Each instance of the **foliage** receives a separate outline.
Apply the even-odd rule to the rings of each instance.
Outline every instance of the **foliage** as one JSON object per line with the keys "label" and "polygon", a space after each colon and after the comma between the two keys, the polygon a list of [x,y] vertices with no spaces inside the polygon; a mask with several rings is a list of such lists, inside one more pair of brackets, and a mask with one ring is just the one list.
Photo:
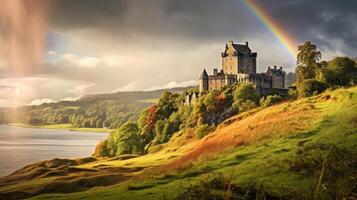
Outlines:
{"label": "foliage", "polygon": [[357,66],[355,62],[349,58],[347,57],[338,57],[328,62],[327,67],[323,70],[321,71],[322,75],[323,76],[319,79],[327,83],[332,86],[351,86],[357,83]]}
{"label": "foliage", "polygon": [[309,41],[308,41],[303,44],[298,46],[298,50],[299,52],[297,56],[297,64],[301,64],[307,67],[307,68],[312,67],[320,60],[322,55],[320,51],[317,50],[317,46]]}
{"label": "foliage", "polygon": [[266,97],[262,97],[260,100],[260,105],[263,107],[267,107],[279,102],[283,100],[283,98],[281,96],[277,95],[270,95]]}
{"label": "foliage", "polygon": [[317,50],[317,46],[308,41],[303,44],[298,46],[299,54],[298,52],[297,58],[297,62],[298,66],[296,68],[295,72],[297,77],[296,78],[296,85],[298,88],[300,83],[301,84],[304,80],[309,79],[313,79],[315,76],[315,71],[317,68],[317,63],[321,58],[321,52]]}
{"label": "foliage", "polygon": [[195,136],[199,139],[200,139],[207,135],[210,131],[214,130],[214,127],[212,127],[206,124],[200,124],[202,125],[198,125],[195,129]]}
{"label": "foliage", "polygon": [[139,130],[137,124],[135,123],[128,122],[114,132],[110,134],[108,141],[108,149],[110,150],[109,154],[111,155],[132,154],[140,154],[144,152],[144,150],[141,139],[139,135]]}
{"label": "foliage", "polygon": [[177,99],[179,95],[177,94],[175,94],[165,91],[161,96],[157,105],[158,108],[156,112],[158,119],[165,119],[169,117],[173,112],[177,111],[178,107],[178,104]]}
{"label": "foliage", "polygon": [[[113,129],[118,128],[128,121],[134,121],[138,119],[142,110],[156,103],[151,100],[154,99],[158,99],[164,90],[156,90],[154,91],[120,92],[109,94],[88,95],[82,97],[78,100],[74,101],[63,101],[55,103],[47,103],[37,106],[27,106],[15,108],[4,108],[0,109],[0,124],[13,123],[19,123],[33,125],[39,125],[72,124],[72,128],[98,128],[105,127]],[[181,92],[189,88],[179,88],[168,89],[166,90],[175,93]]]}
{"label": "foliage", "polygon": [[109,153],[108,144],[108,140],[104,140],[104,141],[99,142],[96,146],[93,156],[96,157],[103,157],[111,155]]}
{"label": "foliage", "polygon": [[325,83],[318,81],[314,79],[306,79],[308,80],[304,80],[298,87],[298,92],[300,97],[306,97],[318,94],[326,90],[328,86]]}
{"label": "foliage", "polygon": [[317,94],[324,90],[328,87],[337,87],[352,86],[356,84],[357,80],[357,69],[356,62],[351,59],[347,57],[337,57],[330,61],[324,61],[318,62],[321,58],[321,52],[317,50],[317,46],[310,42],[306,42],[298,47],[299,52],[297,56],[297,65],[296,72],[297,78],[295,84],[297,88],[298,96],[303,97],[314,95],[314,91]]}
{"label": "foliage", "polygon": [[234,92],[234,100],[233,107],[238,110],[238,111],[243,112],[256,107],[259,101],[259,96],[258,96],[254,87],[252,84],[242,84],[238,86]]}

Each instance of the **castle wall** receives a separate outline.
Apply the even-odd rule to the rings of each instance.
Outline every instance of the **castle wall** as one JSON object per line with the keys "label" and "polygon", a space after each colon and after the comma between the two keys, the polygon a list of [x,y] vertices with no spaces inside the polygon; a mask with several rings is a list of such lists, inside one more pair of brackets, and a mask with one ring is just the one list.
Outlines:
{"label": "castle wall", "polygon": [[[200,80],[199,88],[201,93],[207,90],[221,90],[224,86],[229,85],[236,83],[248,83],[253,84],[256,88],[258,95],[263,96],[274,94],[283,95],[287,95],[287,89],[285,89],[285,74],[281,67],[278,69],[275,67],[272,69],[269,67],[266,73],[256,73],[256,62],[257,54],[256,52],[252,52],[248,46],[248,41],[245,45],[239,44],[235,44],[230,40],[226,45],[225,51],[221,53],[222,59],[222,68],[221,72],[216,69],[213,70],[213,75],[208,75],[205,69],[202,74]],[[189,96],[187,100],[189,102],[196,97]]]}
{"label": "castle wall", "polygon": [[208,84],[209,86],[209,90],[219,90],[225,86],[225,81],[224,77],[219,77],[211,76],[210,75]]}
{"label": "castle wall", "polygon": [[225,73],[228,74],[238,74],[238,57],[236,56],[230,55],[226,55],[228,56],[222,57],[222,67]]}
{"label": "castle wall", "polygon": [[208,83],[209,85],[208,79],[200,79],[199,82],[199,91],[202,92],[209,90],[209,88]]}
{"label": "castle wall", "polygon": [[277,68],[275,65],[273,69],[272,70],[269,66],[266,74],[272,77],[272,87],[275,88],[285,88],[285,75],[282,69],[282,67],[279,68],[281,69],[277,69]]}
{"label": "castle wall", "polygon": [[288,92],[288,89],[278,88],[266,88],[258,86],[256,86],[256,91],[259,96],[263,96],[274,95],[274,94],[282,96],[286,96]]}

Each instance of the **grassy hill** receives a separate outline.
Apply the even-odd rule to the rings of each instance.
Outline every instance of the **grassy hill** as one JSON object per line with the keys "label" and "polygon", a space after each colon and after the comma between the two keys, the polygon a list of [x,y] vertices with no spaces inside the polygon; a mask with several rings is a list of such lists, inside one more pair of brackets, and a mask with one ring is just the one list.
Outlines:
{"label": "grassy hill", "polygon": [[112,158],[90,158],[74,160],[57,159],[40,162],[27,166],[0,180],[0,199],[14,199],[28,197],[35,199],[159,199],[259,199],[267,198],[272,199],[342,199],[356,194],[357,164],[357,87],[329,91],[319,95],[290,102],[286,102],[266,108],[258,108],[235,116],[225,121],[212,133],[199,140],[194,135],[193,130],[189,129],[175,133],[169,142],[159,145],[155,152],[142,156],[133,156],[125,155]]}

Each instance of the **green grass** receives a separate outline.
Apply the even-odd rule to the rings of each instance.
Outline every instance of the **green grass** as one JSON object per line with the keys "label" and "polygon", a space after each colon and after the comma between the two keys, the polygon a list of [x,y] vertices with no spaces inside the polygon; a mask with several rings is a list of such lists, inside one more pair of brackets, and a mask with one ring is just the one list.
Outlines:
{"label": "green grass", "polygon": [[58,124],[48,125],[38,126],[25,124],[17,123],[12,123],[8,125],[15,126],[29,128],[37,128],[52,129],[56,129],[73,131],[88,132],[92,132],[107,133],[113,131],[112,129],[102,128],[82,128],[72,127],[72,125],[70,124]]}
{"label": "green grass", "polygon": [[[116,185],[104,187],[95,187],[89,190],[66,194],[45,194],[34,197],[32,199],[141,199],[147,200],[170,199],[185,192],[194,185],[209,181],[221,174],[231,180],[232,184],[245,188],[256,188],[262,190],[266,193],[278,197],[289,197],[298,195],[306,199],[311,199],[317,184],[316,180],[320,174],[324,157],[329,156],[329,162],[336,162],[338,167],[344,166],[344,159],[348,157],[340,152],[346,152],[357,155],[357,96],[357,87],[348,89],[341,89],[294,102],[290,102],[280,105],[289,109],[310,109],[322,112],[316,115],[317,119],[307,127],[291,134],[272,134],[261,139],[245,145],[229,147],[222,152],[212,155],[204,155],[185,168],[160,172],[147,173],[142,177],[123,182]],[[143,166],[150,168],[159,165],[163,165],[173,155],[180,155],[180,151],[173,153],[164,148],[157,153],[127,160],[101,161],[80,166],[84,168],[95,168],[99,165],[136,167]],[[320,189],[318,196],[322,198],[329,192],[339,191],[353,186],[339,185],[333,185],[323,178],[323,184],[328,185],[327,189]],[[345,173],[350,173],[349,177],[356,178],[355,168],[346,167],[341,170]],[[195,147],[197,143],[192,143],[177,148]],[[274,124],[271,130],[278,130],[279,124]],[[257,117],[261,113],[267,112],[263,109],[257,112]],[[236,126],[234,122],[226,127]],[[282,107],[272,107],[267,109],[277,109]],[[337,182],[341,184],[342,177]],[[330,174],[327,169],[325,174]]]}
{"label": "green grass", "polygon": [[146,99],[144,100],[139,100],[136,102],[143,103],[150,103],[154,104],[158,103],[158,100],[160,99]]}

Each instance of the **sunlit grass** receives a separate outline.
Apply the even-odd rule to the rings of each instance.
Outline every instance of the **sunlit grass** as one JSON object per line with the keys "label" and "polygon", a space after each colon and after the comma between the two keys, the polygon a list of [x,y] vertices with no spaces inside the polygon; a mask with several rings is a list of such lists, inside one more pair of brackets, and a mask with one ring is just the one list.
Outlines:
{"label": "sunlit grass", "polygon": [[29,128],[37,128],[52,129],[56,129],[72,131],[89,132],[98,132],[107,133],[113,131],[113,129],[103,128],[83,128],[73,127],[72,124],[60,124],[46,125],[38,126],[25,124],[19,123],[12,123],[8,125],[15,126]]}
{"label": "sunlit grass", "polygon": [[[200,140],[195,139],[191,129],[176,133],[169,142],[160,146],[154,153],[126,160],[111,158],[102,159],[75,167],[89,169],[99,169],[107,167],[125,167],[129,168],[142,167],[146,170],[129,173],[134,177],[129,181],[125,181],[112,186],[102,187],[95,187],[89,190],[66,194],[46,194],[35,197],[33,199],[140,199],[149,200],[171,198],[185,191],[186,188],[201,181],[208,181],[217,174],[221,173],[228,177],[232,177],[232,183],[245,187],[258,187],[275,196],[284,196],[298,193],[309,198],[311,188],[320,170],[320,167],[306,168],[298,166],[305,158],[308,165],[310,161],[319,160],[325,156],[330,146],[346,149],[350,152],[356,154],[357,132],[357,87],[347,89],[341,89],[324,93],[320,95],[292,102],[287,102],[264,109],[259,109],[233,117],[225,122],[213,133]],[[7,189],[14,189],[25,192],[27,186],[18,185]]]}

